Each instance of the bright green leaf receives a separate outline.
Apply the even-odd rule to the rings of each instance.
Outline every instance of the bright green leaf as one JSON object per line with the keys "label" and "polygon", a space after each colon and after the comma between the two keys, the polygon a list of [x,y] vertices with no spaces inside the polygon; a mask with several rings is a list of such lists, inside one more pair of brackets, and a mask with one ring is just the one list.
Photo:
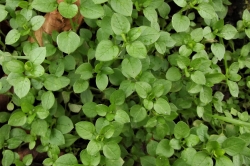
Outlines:
{"label": "bright green leaf", "polygon": [[97,46],[95,56],[97,60],[102,61],[110,61],[114,59],[118,56],[119,50],[118,46],[114,45],[110,40],[102,40]]}

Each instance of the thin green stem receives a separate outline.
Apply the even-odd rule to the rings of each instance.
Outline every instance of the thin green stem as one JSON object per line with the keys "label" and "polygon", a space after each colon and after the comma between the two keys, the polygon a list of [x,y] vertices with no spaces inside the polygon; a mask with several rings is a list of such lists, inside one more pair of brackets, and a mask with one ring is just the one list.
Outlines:
{"label": "thin green stem", "polygon": [[19,59],[23,59],[28,60],[30,58],[27,56],[10,56],[13,58]]}
{"label": "thin green stem", "polygon": [[76,32],[75,26],[73,21],[71,17],[70,19],[70,23],[73,31]]}
{"label": "thin green stem", "polygon": [[40,45],[37,39],[34,34],[34,32],[31,32],[30,35],[38,45]]}
{"label": "thin green stem", "polygon": [[7,36],[0,30],[0,34],[4,36],[5,37]]}
{"label": "thin green stem", "polygon": [[206,114],[206,115],[215,119],[216,119],[226,122],[236,125],[241,126],[249,127],[250,129],[250,123],[235,119],[227,117],[216,115]]}
{"label": "thin green stem", "polygon": [[2,45],[4,52],[6,47],[5,45],[0,39],[0,45]]}

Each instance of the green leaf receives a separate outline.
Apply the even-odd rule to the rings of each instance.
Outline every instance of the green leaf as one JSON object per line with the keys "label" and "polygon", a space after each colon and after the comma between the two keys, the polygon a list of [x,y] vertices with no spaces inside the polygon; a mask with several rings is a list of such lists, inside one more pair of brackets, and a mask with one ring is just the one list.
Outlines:
{"label": "green leaf", "polygon": [[58,47],[62,52],[69,54],[75,51],[78,47],[80,43],[80,38],[75,32],[71,31],[63,31],[65,32],[61,32],[57,37],[57,41]]}
{"label": "green leaf", "polygon": [[171,81],[176,81],[180,80],[182,76],[180,70],[176,67],[170,67],[166,73],[166,78]]}
{"label": "green leaf", "polygon": [[32,135],[35,135],[44,137],[45,136],[48,129],[48,124],[45,120],[37,119],[36,120],[32,122],[31,127],[31,131],[30,131]]}
{"label": "green leaf", "polygon": [[152,22],[158,19],[158,17],[157,13],[155,9],[151,7],[148,7],[144,9],[143,12],[144,16],[151,22]]}
{"label": "green leaf", "polygon": [[8,13],[5,9],[5,7],[1,5],[0,8],[0,22],[1,22],[5,19],[8,14]]}
{"label": "green leaf", "polygon": [[5,64],[6,68],[11,72],[18,73],[23,73],[24,71],[24,63],[21,61],[13,59],[13,60],[10,61]]}
{"label": "green leaf", "polygon": [[68,117],[66,116],[61,116],[57,119],[55,128],[62,132],[62,134],[64,134],[68,133],[74,128],[72,120]]}
{"label": "green leaf", "polygon": [[195,71],[195,72],[191,74],[191,80],[197,84],[200,85],[198,84],[202,85],[205,85],[206,81],[206,79],[204,73],[200,71]]}
{"label": "green leaf", "polygon": [[167,100],[166,102],[166,100],[162,98],[158,98],[154,104],[154,109],[158,114],[169,115],[170,115],[171,109],[169,104]]}
{"label": "green leaf", "polygon": [[70,83],[70,79],[64,76],[58,77],[57,77],[53,75],[50,75],[46,76],[44,83],[45,88],[50,91],[58,91],[60,89],[65,87]]}
{"label": "green leaf", "polygon": [[170,141],[166,139],[162,139],[158,144],[156,150],[156,154],[160,156],[164,156],[169,158],[170,157],[174,154],[174,149],[170,146],[169,142]]}
{"label": "green leaf", "polygon": [[58,59],[52,62],[51,63],[49,66],[49,71],[50,73],[55,75],[59,77],[63,75],[65,66],[64,65],[63,61],[62,59]]}
{"label": "green leaf", "polygon": [[65,56],[63,60],[64,64],[64,67],[66,71],[73,70],[74,70],[76,65],[76,61],[74,57],[72,55],[69,55]]}
{"label": "green leaf", "polygon": [[3,157],[2,155],[2,162],[1,162],[3,166],[8,166],[12,165],[13,162],[14,164],[15,156],[15,155],[13,151],[9,150],[4,150],[2,153]]}
{"label": "green leaf", "polygon": [[96,84],[99,90],[103,91],[104,90],[107,88],[109,80],[108,81],[108,76],[107,75],[102,73],[98,73],[96,77]]}
{"label": "green leaf", "polygon": [[187,68],[190,64],[190,59],[188,57],[184,56],[180,56],[182,55],[178,56],[177,60],[177,64],[179,68],[183,69]]}
{"label": "green leaf", "polygon": [[188,147],[193,147],[199,143],[199,141],[200,141],[198,136],[193,134],[190,134],[189,136],[185,138],[186,144]]}
{"label": "green leaf", "polygon": [[83,112],[87,117],[92,118],[96,116],[97,115],[96,108],[96,103],[94,102],[87,102],[89,103],[85,103],[82,107]]}
{"label": "green leaf", "polygon": [[147,112],[145,108],[139,105],[135,105],[131,107],[130,111],[130,115],[133,119],[134,122],[139,122],[143,120],[147,117]]}
{"label": "green leaf", "polygon": [[86,151],[88,150],[82,150],[80,154],[80,158],[82,163],[85,165],[91,165],[96,166],[100,163],[101,157],[100,153],[96,153],[95,155],[91,155]]}
{"label": "green leaf", "polygon": [[142,165],[143,166],[155,166],[156,164],[156,162],[155,157],[151,156],[142,156],[141,158],[140,156],[140,161]]}
{"label": "green leaf", "polygon": [[204,152],[198,152],[194,155],[191,165],[194,166],[199,166],[203,165],[206,166],[204,165],[209,166],[213,166],[213,161],[211,157],[209,156]]}
{"label": "green leaf", "polygon": [[120,14],[116,13],[114,13],[111,18],[111,25],[112,29],[116,35],[126,34],[130,29],[130,24],[127,18],[124,16]]}
{"label": "green leaf", "polygon": [[87,80],[88,80],[88,79],[93,77],[92,73],[93,71],[93,69],[90,63],[82,63],[75,71],[76,74],[80,74],[82,79]]}
{"label": "green leaf", "polygon": [[102,143],[97,141],[93,139],[92,141],[91,139],[87,146],[86,151],[87,149],[88,154],[93,156],[100,153],[98,152],[100,151],[102,147]]}
{"label": "green leaf", "polygon": [[156,165],[159,166],[170,166],[169,159],[167,157],[163,156],[158,156],[156,159]]}
{"label": "green leaf", "polygon": [[124,162],[125,161],[121,158],[117,159],[111,159],[105,158],[105,165],[108,166],[123,166]]}
{"label": "green leaf", "polygon": [[118,56],[119,50],[118,46],[113,44],[110,40],[102,40],[97,46],[95,56],[97,60],[102,61],[110,61],[114,59]]}
{"label": "green leaf", "polygon": [[45,18],[42,16],[39,15],[37,16],[32,17],[30,21],[32,28],[33,31],[37,31],[38,29],[42,27],[43,23],[45,22]]}
{"label": "green leaf", "polygon": [[81,1],[80,12],[85,18],[94,19],[96,19],[101,17],[104,16],[104,11],[103,7],[99,4],[95,4],[92,0],[86,0],[82,2]]}
{"label": "green leaf", "polygon": [[11,114],[7,112],[0,112],[0,123],[4,123],[8,121],[10,117]]}
{"label": "green leaf", "polygon": [[61,2],[60,4],[59,2],[58,10],[61,15],[66,18],[70,18],[68,19],[75,17],[78,12],[78,8],[76,4],[70,4],[65,2]]}
{"label": "green leaf", "polygon": [[241,153],[242,151],[242,149],[244,149],[246,145],[246,143],[243,139],[236,137],[229,137],[231,138],[227,138],[222,144],[222,147],[226,152],[228,155],[233,156],[234,156]]}
{"label": "green leaf", "polygon": [[125,58],[122,62],[121,67],[122,65],[122,72],[125,77],[130,78],[128,77],[136,78],[137,74],[138,76],[142,69],[142,64],[140,60],[136,58],[132,57],[127,57],[129,58]]}
{"label": "green leaf", "polygon": [[11,126],[22,126],[26,123],[27,119],[26,115],[21,111],[19,110],[14,112],[13,112],[10,117],[8,121],[8,124]]}
{"label": "green leaf", "polygon": [[233,160],[231,160],[226,156],[222,156],[218,158],[216,158],[216,162],[215,166],[234,166],[234,163],[231,161]]}
{"label": "green leaf", "polygon": [[13,29],[9,31],[6,36],[5,40],[5,44],[9,45],[13,44],[17,42],[21,36],[20,32],[18,30],[14,29]]}
{"label": "green leaf", "polygon": [[159,32],[153,28],[145,26],[141,26],[139,27],[141,30],[141,34],[137,40],[142,42],[145,45],[150,45],[156,42],[160,36]]}
{"label": "green leaf", "polygon": [[169,47],[173,47],[175,43],[168,32],[165,32],[161,31],[160,33],[160,37],[158,39],[155,43],[155,47],[157,51],[161,54],[164,54],[166,52],[166,48]]}
{"label": "green leaf", "polygon": [[131,122],[130,121],[130,119],[128,113],[122,110],[117,110],[114,119],[115,117],[115,121],[116,121],[123,124]]}
{"label": "green leaf", "polygon": [[237,33],[237,29],[233,26],[229,24],[227,24],[223,26],[221,30],[218,34],[218,36],[222,37],[227,40],[233,39]]}
{"label": "green leaf", "polygon": [[210,74],[206,74],[205,76],[206,78],[206,82],[212,84],[217,84],[221,82],[221,81],[225,79],[225,76],[221,73],[214,73]]}
{"label": "green leaf", "polygon": [[147,50],[145,46],[142,42],[138,41],[136,41],[132,43],[127,45],[126,48],[127,51],[130,56],[141,59],[146,58],[147,54]]}
{"label": "green leaf", "polygon": [[78,80],[74,83],[73,88],[74,93],[81,93],[86,90],[87,90],[87,89],[89,86],[89,82],[85,80],[80,79]]}
{"label": "green leaf", "polygon": [[54,166],[66,166],[64,165],[71,166],[76,166],[78,163],[77,159],[74,154],[70,153],[66,153],[68,154],[65,154],[61,156],[56,160],[54,164],[56,165]]}
{"label": "green leaf", "polygon": [[176,32],[183,32],[187,30],[188,30],[188,29],[190,25],[190,21],[188,17],[183,15],[180,14],[182,13],[177,13],[173,15],[172,20],[172,25],[173,27]]}
{"label": "green leaf", "polygon": [[36,48],[29,52],[28,57],[29,55],[29,59],[33,64],[38,65],[42,63],[45,59],[46,55],[46,48],[44,47],[39,47],[37,48]]}
{"label": "green leaf", "polygon": [[110,96],[110,103],[113,104],[117,105],[121,105],[125,102],[125,98],[126,98],[125,94],[123,90],[117,90],[113,92]]}
{"label": "green leaf", "polygon": [[101,135],[108,139],[112,137],[115,131],[115,129],[113,125],[107,125],[103,127],[100,131],[100,135]]}
{"label": "green leaf", "polygon": [[46,91],[48,92],[44,92],[41,97],[41,101],[42,105],[45,109],[49,109],[53,106],[55,101],[55,97],[53,93],[50,91]]}
{"label": "green leaf", "polygon": [[129,41],[133,41],[137,39],[138,37],[139,39],[139,35],[140,36],[142,31],[140,27],[133,27],[135,28],[131,28],[128,33],[127,36],[127,40]]}
{"label": "green leaf", "polygon": [[109,0],[91,0],[96,4],[100,4],[108,1]]}
{"label": "green leaf", "polygon": [[180,139],[188,137],[190,133],[190,129],[188,125],[184,122],[182,121],[180,121],[175,125],[174,130],[174,135],[176,139]]}
{"label": "green leaf", "polygon": [[111,0],[110,3],[111,6],[114,11],[121,14],[125,16],[130,16],[132,15],[133,5],[132,1],[130,0],[125,0],[127,1],[121,0]]}
{"label": "green leaf", "polygon": [[204,103],[205,104],[207,104],[212,101],[212,89],[209,87],[203,86],[203,87],[200,92],[200,101]]}
{"label": "green leaf", "polygon": [[216,58],[217,56],[218,60],[222,60],[224,58],[225,52],[225,48],[223,44],[219,43],[213,43],[211,46],[212,53],[215,55]]}
{"label": "green leaf", "polygon": [[33,155],[32,154],[28,154],[24,156],[22,160],[25,165],[31,165],[33,161]]}
{"label": "green leaf", "polygon": [[47,13],[56,10],[57,5],[58,5],[56,0],[34,0],[33,2],[32,0],[31,6],[35,9],[41,12]]}
{"label": "green leaf", "polygon": [[121,82],[119,89],[123,90],[125,92],[126,96],[127,97],[131,95],[135,90],[135,83],[130,81],[131,80],[125,80]]}
{"label": "green leaf", "polygon": [[229,80],[227,80],[227,84],[229,88],[230,94],[234,97],[238,97],[239,91],[239,87],[237,83]]}
{"label": "green leaf", "polygon": [[31,84],[29,79],[25,77],[23,77],[18,81],[20,82],[17,82],[14,86],[14,91],[19,98],[21,98],[25,97],[28,93],[30,89],[30,86]]}
{"label": "green leaf", "polygon": [[151,85],[146,82],[136,82],[135,87],[135,89],[138,95],[142,98],[147,98],[148,94],[150,93],[152,89]]}
{"label": "green leaf", "polygon": [[200,3],[198,6],[198,12],[202,18],[203,17],[205,19],[212,19],[217,17],[217,15],[214,10],[213,6],[208,3]]}
{"label": "green leaf", "polygon": [[187,4],[186,0],[174,0],[175,3],[180,7],[185,7]]}
{"label": "green leaf", "polygon": [[103,152],[105,157],[109,159],[116,160],[114,159],[119,159],[121,155],[121,151],[119,145],[115,143],[107,143],[109,144],[105,144],[103,147]]}
{"label": "green leaf", "polygon": [[49,142],[50,144],[59,146],[65,144],[65,141],[64,136],[61,131],[58,130],[54,128],[51,130],[51,136],[50,134]]}
{"label": "green leaf", "polygon": [[76,122],[75,127],[76,131],[81,138],[91,140],[95,132],[95,127],[91,122],[85,121],[81,121],[77,123]]}

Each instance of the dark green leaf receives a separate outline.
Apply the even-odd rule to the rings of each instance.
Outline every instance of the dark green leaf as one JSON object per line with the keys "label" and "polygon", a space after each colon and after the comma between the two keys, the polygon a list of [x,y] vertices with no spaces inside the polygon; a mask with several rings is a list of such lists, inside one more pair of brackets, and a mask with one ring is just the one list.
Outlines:
{"label": "dark green leaf", "polygon": [[160,156],[170,157],[174,154],[174,150],[169,144],[169,140],[165,139],[164,139],[160,141],[157,146],[156,150],[156,154]]}
{"label": "dark green leaf", "polygon": [[184,122],[182,121],[180,121],[175,125],[174,130],[174,135],[176,139],[179,139],[188,137],[190,133],[190,129],[188,125]]}

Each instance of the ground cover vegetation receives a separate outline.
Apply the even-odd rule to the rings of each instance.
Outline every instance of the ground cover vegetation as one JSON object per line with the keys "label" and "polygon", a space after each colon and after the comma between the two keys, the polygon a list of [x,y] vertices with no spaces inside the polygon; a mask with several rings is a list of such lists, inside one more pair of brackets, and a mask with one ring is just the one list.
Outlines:
{"label": "ground cover vegetation", "polygon": [[231,22],[226,18],[233,12],[230,0],[70,0],[58,1],[54,0],[0,0],[1,39],[0,44],[0,63],[2,70],[0,82],[0,124],[0,137],[1,163],[4,166],[14,165],[19,166],[40,165],[51,166],[88,166],[92,165],[121,166],[140,166],[237,166],[250,165],[250,125],[248,112],[250,107],[250,55],[250,14],[247,9],[242,11],[238,20]]}

